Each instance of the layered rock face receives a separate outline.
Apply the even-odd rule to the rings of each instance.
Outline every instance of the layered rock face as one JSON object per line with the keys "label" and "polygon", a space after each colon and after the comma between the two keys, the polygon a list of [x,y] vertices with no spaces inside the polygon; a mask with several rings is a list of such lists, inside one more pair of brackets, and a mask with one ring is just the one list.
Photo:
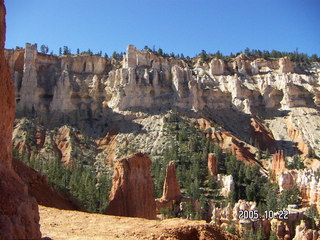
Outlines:
{"label": "layered rock face", "polygon": [[114,169],[113,183],[109,198],[110,202],[106,210],[106,214],[121,216],[136,217],[151,219],[156,219],[156,207],[154,197],[154,185],[150,173],[151,161],[146,154],[139,153],[135,153],[115,162]]}
{"label": "layered rock face", "polygon": [[40,239],[41,237],[39,222],[39,216],[37,202],[29,194],[26,186],[14,171],[12,167],[12,137],[13,123],[15,112],[14,87],[11,79],[11,75],[4,56],[5,28],[6,30],[5,19],[5,10],[4,1],[0,0],[0,93],[0,105],[1,103],[0,116],[1,121],[0,125],[0,188],[0,239]]}
{"label": "layered rock face", "polygon": [[163,192],[162,199],[165,200],[177,200],[181,198],[180,185],[177,178],[176,173],[176,166],[174,161],[170,161],[167,166],[166,171],[166,175],[163,188]]}
{"label": "layered rock face", "polygon": [[[296,105],[305,106],[309,104],[307,95],[311,96],[310,89],[307,85],[301,85],[303,80],[310,84],[318,81],[317,76],[312,77],[301,74],[295,74],[291,61],[287,58],[280,59],[279,62],[269,62],[263,59],[251,59],[242,55],[227,63],[220,59],[213,59],[209,64],[197,62],[193,67],[181,60],[157,56],[147,51],[139,51],[134,46],[129,45],[121,67],[109,60],[96,56],[85,55],[71,56],[49,56],[37,53],[35,45],[27,44],[24,53],[23,60],[21,50],[7,50],[6,55],[17,86],[17,103],[18,111],[35,111],[43,117],[45,113],[60,113],[55,118],[67,118],[64,113],[82,113],[86,116],[75,115],[69,116],[69,120],[84,120],[89,117],[100,119],[107,106],[116,110],[142,109],[157,110],[165,105],[188,109],[203,110],[208,108],[212,110],[232,107],[236,110],[249,113],[262,106],[267,108],[292,107]],[[88,109],[93,110],[89,115]]]}
{"label": "layered rock face", "polygon": [[[42,123],[50,124],[70,123],[94,135],[104,133],[111,119],[129,118],[134,114],[145,112],[160,114],[169,109],[175,108],[185,112],[197,113],[203,117],[212,118],[229,132],[241,139],[249,142],[250,137],[256,140],[262,148],[274,152],[275,148],[273,138],[277,141],[277,146],[287,140],[306,143],[298,147],[304,155],[307,146],[312,148],[316,154],[320,154],[320,149],[317,142],[320,131],[317,126],[320,121],[319,116],[313,115],[313,124],[303,125],[298,120],[306,121],[311,114],[303,115],[319,105],[319,65],[313,63],[306,67],[292,62],[288,58],[274,59],[265,59],[240,55],[227,62],[220,59],[212,59],[209,63],[201,62],[198,57],[187,62],[183,60],[170,57],[162,57],[145,50],[140,51],[130,44],[122,61],[83,54],[71,56],[51,56],[38,53],[35,45],[27,44],[25,50],[6,50],[6,55],[16,87],[17,116],[34,115]],[[292,119],[291,125],[299,132],[299,136],[288,127],[288,131],[277,135],[278,117],[288,113]],[[239,128],[237,120],[244,124],[250,124],[250,119],[247,114],[254,116],[256,114],[262,115],[271,125],[270,129],[256,119],[252,121],[252,128]],[[242,143],[236,141],[233,145],[245,152],[238,151],[239,156],[249,161],[253,156],[243,150]],[[296,69],[302,69],[298,74]],[[284,122],[285,127],[290,123]]]}

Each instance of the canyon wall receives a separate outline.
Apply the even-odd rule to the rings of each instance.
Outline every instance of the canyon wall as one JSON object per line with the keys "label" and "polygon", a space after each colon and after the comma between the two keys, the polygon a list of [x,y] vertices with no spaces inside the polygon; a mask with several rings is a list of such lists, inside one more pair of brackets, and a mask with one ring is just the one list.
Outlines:
{"label": "canyon wall", "polygon": [[[36,116],[40,123],[59,125],[63,123],[72,124],[94,135],[101,135],[109,127],[108,123],[121,119],[132,119],[136,116],[145,113],[160,114],[169,109],[175,109],[211,119],[242,140],[258,144],[262,150],[267,150],[271,153],[289,141],[297,142],[298,146],[292,146],[292,154],[298,149],[304,157],[311,147],[319,155],[320,149],[316,139],[320,134],[320,119],[316,110],[319,105],[318,99],[320,90],[318,86],[320,73],[319,65],[315,63],[305,64],[291,62],[289,58],[269,59],[240,55],[227,61],[220,59],[213,59],[207,63],[198,58],[194,58],[188,61],[171,57],[163,57],[145,50],[139,50],[130,44],[122,61],[88,54],[56,56],[37,53],[37,45],[27,44],[25,49],[13,50],[6,50],[5,53],[16,88],[17,117],[30,115]],[[278,118],[284,118],[287,114],[290,118],[282,124],[289,130],[285,132],[278,129]],[[305,126],[300,123],[312,118],[313,123]],[[238,128],[239,123],[253,126],[250,128]],[[264,122],[268,120],[269,128]],[[247,156],[247,160],[253,157]],[[255,117],[260,116],[261,120]]]}
{"label": "canyon wall", "polygon": [[0,239],[40,239],[41,237],[39,221],[38,204],[33,197],[29,196],[27,187],[13,170],[12,163],[12,136],[13,124],[15,113],[15,109],[14,88],[10,73],[4,54],[5,32],[6,27],[5,20],[5,10],[4,1],[0,0],[0,93],[0,105],[1,103],[0,113],[0,169]]}

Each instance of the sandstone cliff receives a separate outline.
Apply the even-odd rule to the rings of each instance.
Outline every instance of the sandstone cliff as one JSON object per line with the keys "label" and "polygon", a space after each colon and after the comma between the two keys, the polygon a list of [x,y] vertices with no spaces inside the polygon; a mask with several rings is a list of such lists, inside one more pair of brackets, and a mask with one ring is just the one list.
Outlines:
{"label": "sandstone cliff", "polygon": [[150,173],[151,161],[146,154],[139,153],[135,153],[115,162],[114,170],[113,183],[109,198],[110,202],[106,210],[107,214],[120,216],[137,217],[152,219],[156,219],[156,207],[154,197],[154,185]]}
{"label": "sandstone cliff", "polygon": [[37,202],[29,194],[26,186],[14,171],[12,167],[12,137],[13,123],[15,112],[14,87],[11,79],[11,75],[4,56],[5,28],[6,30],[5,19],[5,10],[4,1],[0,0],[0,93],[1,91],[0,100],[1,107],[0,112],[0,147],[0,193],[0,239],[40,239],[41,237],[39,221],[39,216]]}

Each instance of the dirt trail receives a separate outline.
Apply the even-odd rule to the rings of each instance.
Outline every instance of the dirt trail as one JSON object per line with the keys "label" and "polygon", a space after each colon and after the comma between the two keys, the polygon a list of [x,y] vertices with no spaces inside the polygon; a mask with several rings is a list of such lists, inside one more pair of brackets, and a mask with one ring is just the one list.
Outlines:
{"label": "dirt trail", "polygon": [[138,218],[121,217],[86,213],[77,211],[63,210],[41,206],[39,206],[40,216],[40,220],[42,236],[57,240],[83,240],[88,239],[92,240],[121,239],[137,240],[142,239],[219,239],[237,239],[211,225],[205,224],[205,221],[193,221],[182,219],[170,219],[162,221],[154,220],[149,220]]}

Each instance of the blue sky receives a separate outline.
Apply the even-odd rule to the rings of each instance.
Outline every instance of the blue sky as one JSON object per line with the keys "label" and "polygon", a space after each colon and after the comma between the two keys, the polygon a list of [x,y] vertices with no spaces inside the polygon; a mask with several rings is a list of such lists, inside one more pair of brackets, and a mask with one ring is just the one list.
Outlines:
{"label": "blue sky", "polygon": [[297,47],[299,52],[314,53],[320,54],[320,0],[173,0],[67,0],[63,1],[55,0],[5,0],[7,8],[7,33],[6,48],[14,48],[18,46],[24,46],[25,42],[35,43],[48,45],[51,52],[58,53],[58,48],[66,45],[75,53],[77,48],[84,50],[90,49],[95,53],[101,50],[110,54],[114,51],[120,52],[125,51],[128,44],[135,44],[139,49],[145,46],[161,48],[166,52],[183,53],[192,57],[203,49],[210,53],[219,50],[224,54],[235,53],[245,48],[267,50],[294,51]]}

